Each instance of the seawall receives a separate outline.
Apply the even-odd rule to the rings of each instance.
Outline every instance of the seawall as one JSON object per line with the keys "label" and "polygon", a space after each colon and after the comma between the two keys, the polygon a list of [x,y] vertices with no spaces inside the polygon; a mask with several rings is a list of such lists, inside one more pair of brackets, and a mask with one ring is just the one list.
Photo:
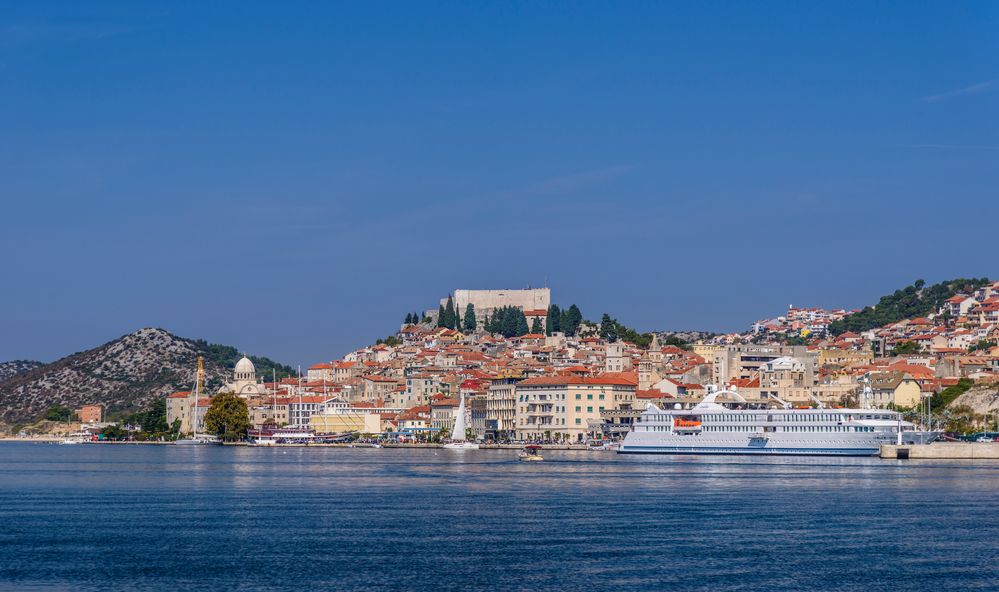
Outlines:
{"label": "seawall", "polygon": [[940,442],[939,442],[938,443],[914,445],[882,445],[880,451],[880,457],[886,459],[986,459],[999,460],[999,443]]}

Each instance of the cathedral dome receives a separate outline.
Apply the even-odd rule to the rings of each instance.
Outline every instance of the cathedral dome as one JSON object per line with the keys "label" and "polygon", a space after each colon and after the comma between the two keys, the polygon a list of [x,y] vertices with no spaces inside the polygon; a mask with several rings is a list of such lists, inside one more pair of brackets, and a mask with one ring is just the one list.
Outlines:
{"label": "cathedral dome", "polygon": [[236,363],[234,370],[234,373],[236,380],[255,380],[255,368],[250,359],[245,356]]}

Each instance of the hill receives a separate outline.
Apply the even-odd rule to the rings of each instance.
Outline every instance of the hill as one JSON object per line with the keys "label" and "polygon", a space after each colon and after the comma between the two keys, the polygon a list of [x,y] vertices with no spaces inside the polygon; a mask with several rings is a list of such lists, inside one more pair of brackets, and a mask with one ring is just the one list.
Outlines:
{"label": "hill", "polygon": [[[184,339],[159,328],[145,328],[90,350],[68,356],[50,364],[38,366],[0,382],[0,423],[11,425],[37,420],[54,404],[74,408],[87,403],[101,403],[110,414],[139,411],[148,408],[155,399],[178,390],[192,389],[198,354],[205,357],[206,390],[212,392],[224,384],[232,367],[240,356],[235,348],[208,344],[201,340]],[[258,357],[254,359],[260,377],[271,375],[272,367],[285,376],[292,368]]]}
{"label": "hill", "polygon": [[41,362],[24,360],[13,360],[15,361],[0,362],[0,383],[20,374],[24,373],[41,366],[45,364]]}
{"label": "hill", "polygon": [[866,307],[860,311],[829,324],[829,331],[835,335],[849,331],[860,332],[880,327],[903,320],[925,316],[938,310],[945,300],[959,293],[970,293],[989,282],[988,278],[961,278],[942,282],[926,287],[924,280],[917,280],[914,284],[888,295],[881,297],[877,305]]}

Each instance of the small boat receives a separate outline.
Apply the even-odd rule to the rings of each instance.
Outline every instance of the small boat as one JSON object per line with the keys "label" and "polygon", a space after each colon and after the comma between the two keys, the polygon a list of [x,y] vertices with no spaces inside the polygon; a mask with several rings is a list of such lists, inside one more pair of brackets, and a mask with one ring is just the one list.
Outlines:
{"label": "small boat", "polygon": [[451,441],[443,446],[444,449],[455,450],[478,450],[480,446],[476,443],[466,441],[465,401],[462,395],[452,431],[451,436]]}
{"label": "small boat", "polygon": [[374,443],[358,442],[360,443],[355,443],[350,446],[356,448],[374,448],[378,449],[382,448],[382,445],[378,443]]}
{"label": "small boat", "polygon": [[525,462],[539,462],[544,460],[543,456],[540,453],[541,447],[536,445],[527,445],[518,454],[518,460]]}

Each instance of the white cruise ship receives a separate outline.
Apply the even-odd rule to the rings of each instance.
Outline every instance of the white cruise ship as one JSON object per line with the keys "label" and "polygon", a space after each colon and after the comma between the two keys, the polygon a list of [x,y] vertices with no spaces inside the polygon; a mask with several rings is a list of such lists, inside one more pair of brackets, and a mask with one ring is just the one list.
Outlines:
{"label": "white cruise ship", "polygon": [[[652,404],[639,416],[619,448],[619,453],[803,455],[869,456],[878,454],[881,444],[897,444],[900,432],[913,430],[913,424],[902,420],[898,412],[876,409],[791,409],[788,405],[775,409],[751,409],[744,398],[734,391],[716,391],[712,388],[704,399],[690,409],[661,409]],[[734,401],[723,404],[715,400],[723,394]]]}

